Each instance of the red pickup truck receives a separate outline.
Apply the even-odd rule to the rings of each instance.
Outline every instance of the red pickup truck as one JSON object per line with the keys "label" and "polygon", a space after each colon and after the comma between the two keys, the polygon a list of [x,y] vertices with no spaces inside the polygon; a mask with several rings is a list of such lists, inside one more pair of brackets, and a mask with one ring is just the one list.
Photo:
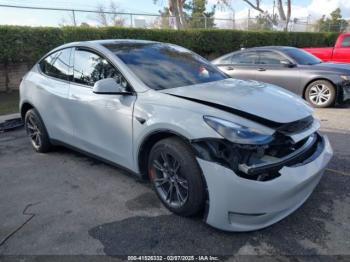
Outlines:
{"label": "red pickup truck", "polygon": [[350,33],[345,33],[339,35],[335,45],[334,47],[314,48],[304,48],[304,50],[314,55],[320,59],[325,62],[350,63]]}

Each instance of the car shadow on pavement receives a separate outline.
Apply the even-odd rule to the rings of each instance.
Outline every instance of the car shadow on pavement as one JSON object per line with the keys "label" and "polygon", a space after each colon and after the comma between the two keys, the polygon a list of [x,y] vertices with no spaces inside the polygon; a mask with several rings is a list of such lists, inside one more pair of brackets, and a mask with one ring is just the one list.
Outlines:
{"label": "car shadow on pavement", "polygon": [[[345,236],[350,234],[349,227],[344,231],[342,217],[349,209],[349,202],[350,194],[348,188],[350,181],[350,176],[336,174],[330,171],[326,171],[325,175],[314,192],[304,205],[291,215],[274,225],[258,231],[242,233],[223,232],[207,225],[198,218],[185,218],[174,215],[146,216],[136,216],[113,222],[99,225],[89,230],[89,235],[100,241],[103,245],[105,254],[112,256],[124,256],[132,254],[139,255],[204,255],[221,255],[226,256],[250,254],[271,255],[301,255],[336,254],[342,250],[346,250],[346,246],[334,247],[335,242],[339,241],[338,237],[343,234]],[[343,166],[350,167],[350,161],[334,157],[332,166],[336,166],[338,161],[343,161]]]}

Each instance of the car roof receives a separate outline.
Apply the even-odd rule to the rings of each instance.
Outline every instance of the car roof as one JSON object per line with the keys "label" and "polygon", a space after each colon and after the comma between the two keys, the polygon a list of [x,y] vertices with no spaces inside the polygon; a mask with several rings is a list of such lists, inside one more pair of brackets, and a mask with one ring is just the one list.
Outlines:
{"label": "car roof", "polygon": [[240,51],[255,51],[268,50],[283,51],[289,49],[294,49],[297,47],[285,46],[262,46],[260,47],[255,47],[243,49]]}
{"label": "car roof", "polygon": [[[134,43],[142,44],[161,43],[161,42],[152,41],[148,40],[130,39],[105,39],[101,40],[93,40],[85,41],[73,42],[62,45],[57,48],[65,48],[77,46],[81,46],[94,47],[106,45],[117,44],[122,44],[120,45],[127,44],[136,44]],[[167,43],[163,43],[161,44],[165,44]]]}

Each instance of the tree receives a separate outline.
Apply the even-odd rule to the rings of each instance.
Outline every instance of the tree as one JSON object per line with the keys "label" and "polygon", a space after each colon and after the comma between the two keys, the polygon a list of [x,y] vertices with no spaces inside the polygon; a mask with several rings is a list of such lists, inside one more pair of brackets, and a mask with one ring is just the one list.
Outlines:
{"label": "tree", "polygon": [[[207,0],[168,0],[168,9],[169,15],[175,18],[175,23],[174,27],[175,29],[179,29],[186,28],[187,24],[186,19],[188,20],[189,14],[185,12],[185,8],[190,8],[190,9],[194,7],[197,8],[197,12],[195,12],[196,16],[200,16],[199,15],[198,9],[199,10],[205,6],[206,6]],[[231,1],[232,0],[217,0],[216,3],[222,5],[229,6]],[[210,11],[212,12],[205,13],[204,11],[204,15],[208,17],[214,15],[215,10]],[[214,21],[212,18],[211,22],[208,18],[207,19],[208,24],[214,26]],[[161,0],[153,0],[155,4],[159,2]],[[203,17],[203,13],[203,12],[199,14]],[[203,19],[203,25],[204,23],[204,17]],[[195,3],[194,5],[192,4]]]}
{"label": "tree", "polygon": [[152,27],[156,27],[165,29],[171,28],[170,15],[170,13],[168,7],[164,7],[163,10],[159,10],[160,17],[156,19]]}
{"label": "tree", "polygon": [[317,26],[319,31],[322,32],[341,32],[345,31],[348,25],[348,22],[344,19],[342,19],[341,10],[342,9],[338,8],[336,9],[330,13],[330,17],[326,18],[326,15],[323,15],[317,22]]}
{"label": "tree", "polygon": [[207,0],[192,0],[187,3],[187,1],[184,5],[184,9],[189,13],[186,13],[186,19],[188,22],[188,27],[193,28],[213,28],[215,24],[214,25],[214,21],[213,17],[215,13],[215,8],[216,8],[215,4],[210,12],[206,11]]}
{"label": "tree", "polygon": [[249,29],[254,30],[264,30],[268,31],[273,29],[274,22],[275,23],[277,23],[277,15],[275,14],[273,18],[269,17],[268,19],[265,15],[261,14],[259,14],[256,18],[254,22],[250,22],[249,25]]}
{"label": "tree", "polygon": [[273,25],[277,26],[280,21],[284,24],[284,30],[287,31],[290,20],[291,14],[291,0],[287,0],[286,3],[286,10],[285,12],[285,7],[283,4],[282,0],[276,0],[277,4],[278,15],[278,19],[275,19],[267,10],[263,10],[261,6],[262,0],[255,0],[255,3],[251,0],[242,0],[254,9],[258,11],[270,21]]}
{"label": "tree", "polygon": [[116,26],[123,26],[125,23],[125,19],[119,15],[117,14],[122,11],[120,10],[118,5],[113,1],[111,1],[108,8],[106,8],[103,4],[99,4],[96,11],[97,15],[96,19],[99,24],[103,26],[111,26],[109,25]]}

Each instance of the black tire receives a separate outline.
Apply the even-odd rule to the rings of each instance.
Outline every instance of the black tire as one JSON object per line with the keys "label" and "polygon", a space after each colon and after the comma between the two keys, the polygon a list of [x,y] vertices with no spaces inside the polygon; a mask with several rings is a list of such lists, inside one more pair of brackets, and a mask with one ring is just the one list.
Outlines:
{"label": "black tire", "polygon": [[[305,98],[313,107],[318,108],[324,108],[329,107],[334,105],[336,98],[336,90],[334,86],[331,82],[324,80],[318,80],[309,84],[306,89],[305,94]],[[318,90],[324,90],[323,93]],[[316,95],[320,93],[320,96]]]}
{"label": "black tire", "polygon": [[[175,137],[172,137],[161,140],[154,145],[149,155],[148,168],[149,176],[155,191],[162,202],[169,210],[179,215],[186,216],[192,216],[198,214],[203,209],[205,201],[205,184],[203,180],[201,170],[190,147],[180,139]],[[166,166],[163,160],[164,155],[169,161],[168,169],[177,170],[176,174],[168,170],[168,175],[158,169],[155,166],[159,167],[159,163],[163,168]],[[172,183],[173,185],[172,189],[175,196],[170,196],[170,201],[166,199],[167,192],[166,187],[169,191]],[[176,160],[180,167],[174,168],[175,165],[177,167]],[[187,186],[187,198],[186,195],[186,184]],[[163,177],[167,175],[167,180]],[[170,202],[174,199],[173,203]],[[163,181],[168,180],[168,182]]]}
{"label": "black tire", "polygon": [[26,112],[25,117],[25,128],[28,135],[30,137],[33,148],[36,152],[44,153],[49,151],[51,147],[51,145],[49,137],[47,131],[43,122],[38,112],[34,109],[31,109]]}

